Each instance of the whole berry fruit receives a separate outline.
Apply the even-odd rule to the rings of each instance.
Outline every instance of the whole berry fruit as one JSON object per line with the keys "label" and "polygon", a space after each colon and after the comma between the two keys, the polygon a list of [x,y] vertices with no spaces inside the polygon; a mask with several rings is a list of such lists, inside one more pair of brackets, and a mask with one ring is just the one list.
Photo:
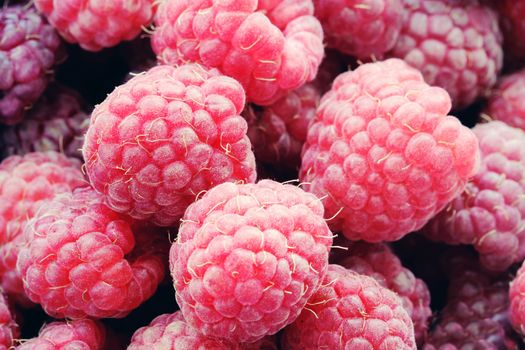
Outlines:
{"label": "whole berry fruit", "polygon": [[447,115],[451,106],[449,96],[443,89],[427,85],[418,71],[399,59],[390,59],[382,62],[362,65],[354,71],[342,74],[334,81],[331,91],[324,95],[315,117],[309,127],[307,139],[303,149],[300,177],[306,189],[322,199],[329,223],[334,231],[341,231],[350,240],[365,240],[370,242],[393,241],[421,227],[463,190],[468,179],[476,172],[479,155],[477,140],[472,132],[461,124],[455,117]]}
{"label": "whole berry fruit", "polygon": [[327,273],[320,287],[309,300],[305,308],[297,320],[285,329],[282,337],[283,349],[287,350],[296,349],[397,349],[401,350],[416,349],[412,320],[403,307],[402,302],[395,293],[386,288],[379,285],[373,278],[362,275],[338,265],[329,265]]}
{"label": "whole berry fruit", "polygon": [[24,6],[3,6],[0,10],[0,124],[15,124],[23,119],[25,110],[31,108],[44,91],[51,79],[53,66],[64,57],[60,39],[53,27],[32,7]]}
{"label": "whole berry fruit", "polygon": [[152,20],[154,9],[154,1],[150,0],[118,1],[78,0],[35,0],[35,5],[39,11],[43,13],[64,39],[70,43],[78,43],[84,50],[95,51],[114,46],[123,41],[131,40],[140,34],[143,27],[148,25]]}
{"label": "whole berry fruit", "polygon": [[501,121],[511,126],[525,130],[525,70],[522,70],[506,76],[499,81],[497,86],[491,92],[485,112],[489,118]]}
{"label": "whole berry fruit", "polygon": [[290,91],[314,79],[323,56],[323,32],[319,21],[313,16],[314,8],[311,0],[260,1],[250,0],[226,1],[202,1],[183,0],[179,1],[163,1],[158,9],[155,22],[156,29],[152,38],[152,46],[162,64],[179,64],[190,61],[194,61],[209,67],[218,68],[222,73],[239,81],[246,90],[248,101],[261,105],[270,104]]}
{"label": "whole berry fruit", "polygon": [[414,67],[421,70],[427,84],[441,86],[450,94],[454,108],[466,107],[480,97],[486,95],[489,89],[495,84],[503,63],[502,37],[498,24],[498,18],[495,11],[476,0],[402,0],[404,8],[403,25],[399,38],[394,48],[391,52],[391,56],[401,58]]}
{"label": "whole berry fruit", "polygon": [[151,235],[151,232],[133,232],[128,218],[111,210],[104,202],[103,196],[87,186],[68,193],[58,195],[33,219],[27,224],[24,233],[27,243],[20,251],[16,267],[23,278],[25,292],[32,301],[40,304],[47,313],[56,318],[78,318],[91,317],[96,318],[123,317],[153,295],[158,285],[164,279],[166,255],[159,254],[159,249],[153,239],[141,239],[135,235]]}
{"label": "whole berry fruit", "polygon": [[200,192],[227,181],[254,182],[256,175],[254,157],[248,137],[246,121],[239,115],[244,107],[245,98],[244,91],[239,83],[233,79],[222,75],[216,70],[206,70],[199,65],[187,64],[176,68],[169,66],[159,66],[135,77],[117,88],[93,111],[83,148],[87,174],[93,187],[105,196],[109,206],[114,210],[140,220],[148,220],[159,226],[172,226],[181,218],[185,210],[195,199]]}
{"label": "whole berry fruit", "polygon": [[459,195],[440,213],[428,224],[424,231],[429,238],[451,244],[471,244],[478,251],[482,265],[491,270],[503,271],[514,263],[521,262],[525,256],[525,134],[522,130],[511,127],[499,121],[494,121],[489,123],[475,125],[473,131],[479,140],[481,156],[481,167],[475,176],[467,185],[464,191]]}
{"label": "whole berry fruit", "polygon": [[292,185],[285,185],[269,180],[263,180],[255,184],[239,184],[227,183],[216,186],[188,208],[183,218],[177,242],[173,244],[170,253],[170,264],[178,304],[187,322],[205,335],[223,339],[233,342],[252,342],[275,333],[295,320],[310,297],[318,287],[325,273],[328,262],[328,254],[332,241],[332,235],[323,218],[323,206],[317,198]]}

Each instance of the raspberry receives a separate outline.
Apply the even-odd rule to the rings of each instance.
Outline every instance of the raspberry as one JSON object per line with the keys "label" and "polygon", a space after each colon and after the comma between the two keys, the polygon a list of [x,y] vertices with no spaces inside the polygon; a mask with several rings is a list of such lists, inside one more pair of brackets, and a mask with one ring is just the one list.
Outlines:
{"label": "raspberry", "polygon": [[327,273],[321,286],[309,300],[305,308],[297,320],[285,329],[282,341],[285,349],[397,349],[401,350],[410,349],[416,349],[412,321],[402,305],[402,301],[391,291],[381,286],[373,279],[337,265],[329,265]]}
{"label": "raspberry", "polygon": [[25,109],[29,108],[41,95],[50,81],[52,68],[63,55],[60,38],[55,31],[33,7],[21,6],[8,7],[4,6],[0,10],[0,122],[6,124],[14,124],[22,120]]}
{"label": "raspberry", "polygon": [[[82,318],[87,316],[96,318],[123,317],[153,295],[158,285],[164,278],[164,262],[158,248],[145,238],[135,238],[127,218],[114,212],[105,204],[101,195],[88,186],[69,193],[58,195],[46,205],[45,210],[28,223],[24,232],[28,243],[20,251],[17,264],[17,269],[23,277],[26,294],[34,303],[39,303],[48,314],[56,318]],[[137,235],[149,235],[150,231],[134,233]]]}
{"label": "raspberry", "polygon": [[419,72],[397,58],[381,62],[362,65],[354,71],[342,74],[335,80],[331,91],[324,95],[316,115],[309,128],[307,139],[303,149],[300,177],[305,184],[305,188],[322,199],[331,228],[335,231],[341,231],[350,240],[365,240],[370,242],[393,241],[412,231],[419,229],[451,200],[463,190],[466,182],[476,171],[478,158],[478,145],[475,136],[454,117],[446,115],[450,109],[450,100],[448,94],[440,88],[427,86]]}
{"label": "raspberry", "polygon": [[370,244],[361,242],[350,245],[349,256],[338,263],[344,267],[352,270],[360,274],[372,277],[382,286],[391,290],[399,296],[405,309],[413,321],[415,336],[417,343],[421,345],[426,336],[429,319],[432,313],[430,306],[430,293],[424,281],[415,277],[413,273],[402,265],[400,260],[391,250],[386,244]]}
{"label": "raspberry", "polygon": [[84,135],[89,124],[89,117],[83,110],[83,106],[80,95],[76,92],[58,85],[50,88],[33,108],[27,113],[24,121],[16,126],[4,128],[0,134],[3,151],[8,155],[17,154],[24,154],[37,151],[39,152],[52,151],[62,152],[69,157],[81,158],[80,149],[82,145]]}
{"label": "raspberry", "polygon": [[500,15],[501,27],[504,38],[505,59],[511,59],[521,61],[525,60],[525,1],[521,0],[500,0],[495,2]]}
{"label": "raspberry", "polygon": [[6,299],[0,291],[0,350],[7,350],[12,348],[13,343],[13,339],[16,339],[19,335],[19,331],[18,326],[15,321],[14,316]]}
{"label": "raspberry", "polygon": [[167,350],[175,350],[179,349],[190,350],[206,349],[221,350],[268,350],[277,349],[271,338],[264,338],[256,344],[235,344],[222,340],[206,337],[187,324],[181,312],[178,311],[172,314],[164,314],[159,316],[152,321],[150,325],[141,328],[136,331],[131,340],[128,350],[144,350],[161,348]]}
{"label": "raspberry", "polygon": [[95,51],[114,46],[123,41],[131,40],[140,34],[142,27],[147,25],[151,22],[154,11],[154,2],[150,0],[118,1],[78,0],[35,0],[35,5],[39,11],[43,13],[64,39],[70,43],[78,43],[84,50]]}
{"label": "raspberry", "polygon": [[525,226],[522,221],[525,215],[525,134],[522,130],[511,127],[498,121],[476,125],[473,130],[479,140],[481,155],[481,168],[474,178],[467,184],[465,191],[455,198],[448,206],[431,221],[424,231],[429,238],[451,244],[472,244],[479,253],[481,264],[491,270],[503,271],[513,263],[520,262],[525,258]]}
{"label": "raspberry", "polygon": [[459,271],[457,265],[454,269],[451,284],[449,288],[449,299],[446,306],[441,312],[434,328],[431,332],[423,349],[427,350],[478,349],[517,349],[517,343],[509,325],[507,311],[509,305],[508,294],[508,283],[500,278],[495,279],[477,266],[473,268],[468,266]]}
{"label": "raspberry", "polygon": [[240,184],[227,183],[216,186],[188,208],[182,221],[177,243],[172,245],[170,253],[170,263],[178,304],[187,322],[204,334],[234,342],[252,342],[275,333],[295,320],[323,278],[328,264],[328,254],[332,241],[332,235],[323,219],[323,207],[318,199],[295,186],[282,184],[269,180],[263,180],[255,184]]}
{"label": "raspberry", "polygon": [[159,226],[172,226],[181,218],[187,206],[194,201],[198,193],[223,182],[232,181],[254,182],[256,176],[254,157],[248,137],[246,121],[240,116],[245,101],[244,92],[240,84],[231,78],[220,75],[217,70],[204,70],[201,66],[188,64],[177,68],[169,66],[158,66],[118,87],[93,112],[85,139],[83,150],[87,173],[94,188],[105,195],[109,206],[115,211],[127,214],[139,220],[149,220]]}
{"label": "raspberry", "polygon": [[23,229],[27,221],[39,212],[56,194],[69,191],[86,184],[80,169],[80,162],[75,159],[69,159],[63,155],[55,152],[36,152],[21,156],[12,156],[0,162],[0,274],[1,284],[5,292],[16,298],[24,294],[21,278],[16,269],[16,261],[20,245],[24,243]]}
{"label": "raspberry", "polygon": [[158,10],[155,22],[157,28],[152,37],[152,46],[160,61],[167,64],[178,64],[189,61],[195,61],[210,67],[218,68],[222,73],[239,81],[246,90],[248,101],[261,105],[271,104],[287,92],[298,88],[305,83],[314,79],[323,56],[323,34],[321,25],[313,15],[314,9],[311,0],[256,1],[252,0],[224,1],[219,2],[208,0],[198,1],[197,0],[163,1]]}
{"label": "raspberry", "polygon": [[491,93],[485,113],[491,118],[493,119],[502,121],[511,126],[525,130],[525,69],[502,78],[496,87]]}
{"label": "raspberry", "polygon": [[401,0],[348,0],[344,1],[332,0],[314,0],[315,14],[322,24],[326,37],[327,45],[347,54],[364,60],[373,57],[382,57],[384,53],[393,48],[400,33],[402,22],[402,5]]}
{"label": "raspberry", "polygon": [[405,9],[402,29],[397,43],[390,56],[401,58],[414,67],[421,70],[426,82],[431,85],[436,85],[444,88],[450,94],[454,108],[466,107],[479,97],[483,96],[496,82],[497,76],[502,67],[503,56],[502,43],[502,37],[498,24],[497,14],[490,8],[481,4],[476,0],[402,0]]}
{"label": "raspberry", "polygon": [[525,335],[525,264],[524,262],[518,271],[514,280],[510,284],[509,299],[510,297],[509,317],[514,329],[522,335]]}
{"label": "raspberry", "polygon": [[62,350],[77,349],[102,350],[104,344],[106,332],[104,326],[99,322],[87,319],[79,320],[64,322],[55,322],[45,325],[39,333],[38,337],[30,339],[24,342],[15,349],[19,350]]}

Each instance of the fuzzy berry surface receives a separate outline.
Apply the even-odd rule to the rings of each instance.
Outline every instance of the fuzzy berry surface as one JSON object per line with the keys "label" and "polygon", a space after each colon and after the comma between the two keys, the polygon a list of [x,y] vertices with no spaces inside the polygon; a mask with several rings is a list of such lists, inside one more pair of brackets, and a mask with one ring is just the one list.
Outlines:
{"label": "fuzzy berry surface", "polygon": [[525,214],[525,131],[511,127],[499,121],[491,122],[477,125],[472,129],[479,141],[481,156],[481,165],[477,174],[467,185],[464,192],[459,195],[440,213],[432,220],[424,230],[428,238],[450,244],[472,244],[480,256],[481,264],[491,270],[502,271],[508,268],[511,264],[523,261],[525,257],[525,226],[523,222]]}
{"label": "fuzzy berry surface", "polygon": [[49,83],[54,65],[63,58],[61,40],[52,26],[32,7],[18,6],[3,6],[0,10],[0,124],[16,124],[23,119],[25,110],[30,108],[42,94]]}
{"label": "fuzzy berry surface", "polygon": [[509,317],[512,324],[515,330],[523,336],[525,333],[525,266],[525,262],[517,272],[515,278],[511,281],[510,285],[509,296],[510,300]]}
{"label": "fuzzy berry surface", "polygon": [[98,350],[102,350],[104,345],[106,334],[106,329],[100,322],[87,319],[79,320],[63,322],[53,322],[44,326],[39,333],[37,337],[25,341],[15,349],[17,350]]}
{"label": "fuzzy berry surface", "polygon": [[25,241],[23,230],[26,222],[39,213],[44,206],[57,194],[71,191],[78,187],[85,186],[86,182],[80,169],[81,165],[77,159],[68,158],[57,152],[36,152],[20,156],[12,156],[5,159],[0,163],[0,275],[2,287],[7,294],[15,297],[24,295],[21,277],[16,270],[16,259],[21,246]]}
{"label": "fuzzy berry surface", "polygon": [[128,218],[114,212],[105,204],[102,196],[91,188],[86,187],[54,197],[42,212],[26,225],[25,232],[27,243],[20,251],[16,267],[23,278],[25,292],[32,301],[41,305],[48,314],[56,318],[83,318],[88,316],[94,318],[123,317],[153,295],[158,285],[164,277],[167,254],[161,255],[154,239],[143,239],[137,235],[152,235],[150,231],[133,232]]}
{"label": "fuzzy berry surface", "polygon": [[99,51],[104,48],[108,48],[116,45],[123,41],[130,41],[139,35],[143,27],[148,25],[152,20],[154,12],[154,1],[150,0],[118,1],[78,0],[34,0],[37,9],[46,16],[49,21],[66,41],[70,43],[78,43],[84,50],[93,51]]}
{"label": "fuzzy berry surface", "polygon": [[200,192],[221,183],[231,181],[252,182],[256,179],[255,160],[247,133],[247,123],[240,115],[245,103],[245,95],[242,86],[233,79],[222,75],[216,70],[207,70],[196,64],[186,64],[177,68],[169,66],[157,66],[118,87],[93,111],[83,148],[87,174],[93,187],[105,196],[109,206],[115,211],[127,214],[138,220],[148,220],[159,226],[171,226],[178,222],[185,210],[195,199]]}
{"label": "fuzzy berry surface", "polygon": [[282,338],[283,349],[287,350],[296,349],[397,349],[401,350],[416,349],[412,320],[403,307],[402,302],[395,293],[380,285],[372,278],[346,269],[339,265],[329,265],[327,273],[321,286],[309,300],[304,310],[296,321],[285,329]]}
{"label": "fuzzy berry surface", "polygon": [[418,345],[422,344],[426,336],[432,310],[430,308],[430,293],[428,288],[424,281],[415,277],[413,273],[408,269],[404,267],[399,259],[386,244],[372,244],[361,242],[349,245],[348,257],[338,262],[341,266],[354,271],[360,274],[369,276],[373,278],[382,286],[389,289],[397,294],[400,298],[405,309],[413,321],[414,327],[415,338]]}
{"label": "fuzzy berry surface", "polygon": [[498,18],[495,11],[476,0],[402,0],[404,8],[403,25],[399,38],[394,48],[389,55],[403,59],[413,67],[420,69],[427,83],[442,87],[450,94],[454,108],[466,107],[480,97],[485,96],[490,88],[495,84],[503,63],[502,35],[498,25]]}
{"label": "fuzzy berry surface", "polygon": [[261,105],[271,104],[291,90],[299,88],[305,83],[314,79],[323,56],[323,32],[319,21],[313,16],[314,8],[311,0],[259,1],[253,0],[223,1],[219,2],[210,0],[199,1],[184,0],[180,1],[163,1],[158,8],[155,23],[156,29],[152,37],[152,46],[161,63],[170,64],[179,64],[183,62],[194,61],[209,67],[218,68],[222,73],[239,81],[246,90],[248,101]]}
{"label": "fuzzy berry surface", "polygon": [[398,59],[390,59],[386,61],[362,65],[355,70],[339,75],[334,82],[331,91],[324,95],[315,117],[311,123],[302,153],[302,162],[299,176],[306,189],[322,199],[330,226],[335,231],[341,231],[350,240],[364,240],[370,242],[394,241],[421,227],[463,190],[468,179],[476,172],[479,155],[477,139],[471,131],[462,125],[455,117],[447,115],[451,106],[450,98],[443,89],[426,85],[420,72]]}
{"label": "fuzzy berry surface", "polygon": [[486,107],[485,112],[490,119],[499,120],[513,127],[519,128],[525,131],[525,70],[521,70],[501,78],[497,85],[492,91]]}
{"label": "fuzzy berry surface", "polygon": [[342,1],[334,0],[314,0],[315,10],[315,16],[321,21],[326,38],[326,42],[328,46],[359,59],[366,60],[372,57],[380,58],[395,45],[401,30],[403,9],[402,0],[346,0]]}
{"label": "fuzzy berry surface", "polygon": [[15,316],[13,311],[10,306],[5,296],[0,291],[0,350],[5,350],[12,349],[13,341],[19,337],[19,328],[15,320]]}
{"label": "fuzzy berry surface", "polygon": [[240,184],[227,183],[216,186],[188,208],[182,221],[177,242],[173,244],[170,253],[170,265],[178,304],[187,322],[205,335],[236,342],[252,342],[275,333],[295,320],[310,297],[318,287],[326,271],[332,235],[323,218],[323,206],[317,198],[295,186],[282,184],[269,180],[263,180],[255,184]]}
{"label": "fuzzy berry surface", "polygon": [[83,142],[83,137],[89,125],[89,116],[85,111],[85,107],[80,95],[75,91],[59,85],[54,85],[48,89],[40,99],[26,115],[25,119],[20,123],[14,126],[6,127],[0,132],[2,151],[5,155],[17,154],[22,155],[32,152],[40,152],[53,151],[60,152],[69,157],[82,158],[81,149]]}

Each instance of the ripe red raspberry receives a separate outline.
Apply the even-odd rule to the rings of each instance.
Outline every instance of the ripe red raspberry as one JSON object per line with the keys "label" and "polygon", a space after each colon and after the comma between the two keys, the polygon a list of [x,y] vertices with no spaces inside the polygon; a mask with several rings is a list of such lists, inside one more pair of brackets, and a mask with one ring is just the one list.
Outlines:
{"label": "ripe red raspberry", "polygon": [[49,82],[52,75],[52,68],[63,56],[61,42],[57,33],[33,7],[23,6],[15,6],[9,7],[3,6],[0,10],[0,123],[7,124],[14,124],[22,120],[25,111],[41,96]]}
{"label": "ripe red raspberry", "polygon": [[192,203],[200,192],[227,181],[253,182],[256,178],[254,157],[248,137],[246,121],[239,115],[244,107],[245,98],[243,89],[234,79],[220,75],[217,70],[206,70],[199,66],[187,64],[176,68],[169,66],[158,66],[118,87],[93,112],[85,139],[83,150],[87,173],[94,188],[105,195],[109,206],[115,211],[127,214],[139,220],[149,220],[160,226],[172,226],[180,219],[188,205]]}
{"label": "ripe red raspberry", "polygon": [[479,141],[481,156],[481,167],[477,174],[467,185],[464,191],[451,202],[448,207],[436,216],[424,230],[429,238],[451,244],[472,244],[480,256],[481,264],[491,270],[503,271],[514,263],[523,261],[525,257],[525,225],[522,221],[525,217],[525,134],[522,130],[511,127],[498,121],[476,125],[473,130]]}
{"label": "ripe red raspberry", "polygon": [[114,46],[123,41],[132,40],[141,32],[142,28],[151,22],[154,11],[154,1],[150,0],[118,1],[78,0],[35,0],[35,5],[39,11],[43,13],[64,39],[70,43],[78,43],[83,49],[91,51],[98,51],[105,48]]}
{"label": "ripe red raspberry", "polygon": [[131,342],[127,350],[144,350],[153,349],[176,350],[180,349],[189,350],[207,349],[220,350],[268,350],[277,349],[272,341],[270,337],[264,338],[255,344],[238,344],[218,339],[210,338],[203,335],[186,323],[181,312],[178,311],[172,314],[164,314],[157,317],[148,325],[137,330],[132,337]]}
{"label": "ripe red raspberry", "polygon": [[16,270],[16,261],[20,245],[25,242],[22,232],[26,222],[38,213],[56,194],[71,191],[75,188],[87,185],[80,169],[80,162],[75,159],[70,159],[61,154],[54,152],[36,152],[21,156],[12,156],[0,162],[0,273],[1,285],[6,293],[16,298],[24,294],[21,277]]}
{"label": "ripe red raspberry", "polygon": [[13,126],[4,128],[0,134],[3,152],[8,155],[17,154],[21,155],[32,152],[58,151],[69,157],[81,158],[80,148],[82,147],[83,137],[89,124],[89,117],[84,111],[84,107],[79,94],[73,90],[57,85],[48,89],[44,95],[27,114],[23,122]]}
{"label": "ripe red raspberry", "polygon": [[403,27],[397,43],[391,53],[393,57],[403,58],[407,63],[420,70],[428,84],[442,87],[450,94],[454,108],[466,107],[479,97],[484,96],[495,83],[503,62],[502,37],[498,24],[497,14],[490,8],[481,4],[476,0],[403,0],[404,10]]}
{"label": "ripe red raspberry", "polygon": [[240,184],[227,183],[216,186],[188,208],[182,221],[177,242],[173,244],[170,253],[170,264],[178,303],[187,322],[204,334],[234,342],[252,342],[275,333],[295,320],[323,278],[328,264],[328,254],[332,241],[332,235],[323,218],[323,206],[317,198],[292,185],[285,185],[269,180],[263,180],[255,184]]}
{"label": "ripe red raspberry", "polygon": [[10,308],[10,306],[7,301],[0,289],[0,350],[5,350],[12,349],[14,339],[18,338],[19,334],[19,329],[17,324],[15,321],[14,315]]}
{"label": "ripe red raspberry", "polygon": [[337,263],[360,274],[372,277],[382,286],[391,290],[399,296],[405,309],[413,321],[416,341],[420,346],[426,337],[428,327],[429,319],[432,313],[430,306],[430,293],[424,281],[415,277],[413,273],[402,265],[400,260],[391,250],[386,244],[371,244],[360,242],[350,245],[348,254],[349,256]]}
{"label": "ripe red raspberry", "polygon": [[362,65],[354,71],[342,74],[335,80],[331,91],[324,95],[315,118],[310,125],[307,140],[303,149],[300,177],[306,188],[323,200],[329,223],[334,231],[341,231],[350,240],[365,240],[371,242],[392,241],[420,228],[458,194],[462,191],[468,178],[475,173],[479,153],[476,137],[454,117],[446,115],[450,109],[450,98],[444,90],[427,85],[419,72],[397,58],[381,62]]}
{"label": "ripe red raspberry", "polygon": [[70,350],[74,349],[85,350],[102,350],[105,341],[106,331],[103,325],[99,322],[87,319],[63,322],[55,322],[45,325],[39,333],[38,337],[30,339],[24,342],[15,349],[19,350]]}
{"label": "ripe red raspberry", "polygon": [[401,0],[346,0],[342,1],[336,0],[314,0],[315,14],[322,24],[328,46],[335,48],[346,54],[365,60],[371,57],[380,57],[394,47],[400,32],[402,23],[402,5]]}
{"label": "ripe red raspberry", "polygon": [[331,264],[321,286],[308,301],[307,305],[297,320],[285,329],[282,339],[283,349],[397,349],[401,350],[416,349],[412,321],[403,306],[401,301],[395,293],[381,286],[372,278],[362,275],[338,265]]}
{"label": "ripe red raspberry", "polygon": [[491,93],[485,113],[491,118],[493,119],[502,121],[511,126],[525,130],[525,69],[502,78],[496,87]]}
{"label": "ripe red raspberry", "polygon": [[[158,285],[164,278],[164,260],[155,244],[147,244],[148,240],[135,238],[127,217],[114,212],[105,204],[102,196],[91,188],[85,187],[71,192],[58,195],[48,203],[42,212],[27,224],[24,233],[28,242],[20,251],[16,267],[23,277],[26,294],[33,302],[41,304],[44,310],[50,315],[57,318],[82,318],[87,316],[96,318],[123,317],[153,295]],[[147,231],[134,234],[149,235],[152,233]]]}
{"label": "ripe red raspberry", "polygon": [[163,1],[159,7],[155,22],[157,29],[152,36],[152,46],[160,61],[169,64],[178,64],[182,62],[193,61],[219,69],[222,73],[239,81],[246,90],[248,101],[263,105],[270,104],[290,91],[314,79],[323,56],[323,32],[320,24],[313,14],[314,10],[312,0],[257,1],[253,0],[219,1],[204,0],[200,1],[183,0],[179,1]]}
{"label": "ripe red raspberry", "polygon": [[504,38],[504,45],[505,59],[521,61],[525,60],[525,1],[521,0],[501,0],[497,1],[494,1],[500,14],[500,18],[501,26]]}

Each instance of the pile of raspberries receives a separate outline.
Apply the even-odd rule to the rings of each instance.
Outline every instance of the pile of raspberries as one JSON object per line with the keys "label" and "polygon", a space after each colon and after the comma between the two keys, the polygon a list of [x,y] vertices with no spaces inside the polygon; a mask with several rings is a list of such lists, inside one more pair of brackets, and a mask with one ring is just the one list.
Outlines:
{"label": "pile of raspberries", "polygon": [[8,0],[0,8],[0,350],[333,350],[525,350],[525,0]]}

